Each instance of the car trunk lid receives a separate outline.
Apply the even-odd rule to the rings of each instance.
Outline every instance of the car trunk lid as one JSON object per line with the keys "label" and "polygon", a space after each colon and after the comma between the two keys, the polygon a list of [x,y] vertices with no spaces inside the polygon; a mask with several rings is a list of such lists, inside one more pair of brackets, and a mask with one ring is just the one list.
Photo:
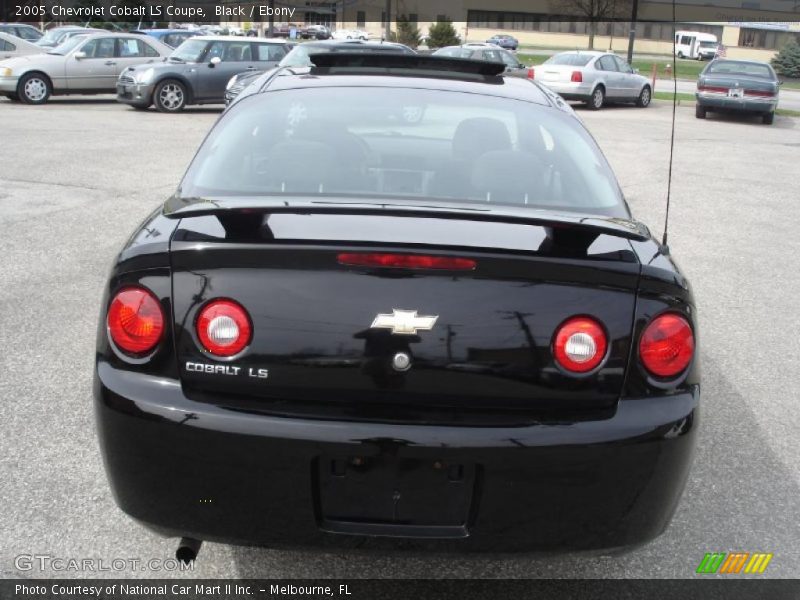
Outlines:
{"label": "car trunk lid", "polygon": [[[259,214],[235,211],[183,218],[171,246],[176,344],[182,382],[188,393],[233,398],[263,406],[313,404],[324,406],[366,407],[384,405],[463,409],[522,409],[558,411],[611,407],[619,397],[628,357],[639,266],[626,238],[586,229],[519,223],[478,222],[414,216]],[[589,314],[602,323],[609,338],[609,354],[599,369],[581,377],[567,374],[554,363],[551,346],[557,327],[571,316]],[[228,359],[215,358],[203,350],[194,327],[200,309],[214,298],[232,298],[249,312],[253,329],[252,342],[243,353]],[[455,259],[474,262],[474,268],[417,268],[368,266],[351,257],[378,254]],[[407,370],[398,369],[392,360],[397,353],[406,353],[412,362]]]}

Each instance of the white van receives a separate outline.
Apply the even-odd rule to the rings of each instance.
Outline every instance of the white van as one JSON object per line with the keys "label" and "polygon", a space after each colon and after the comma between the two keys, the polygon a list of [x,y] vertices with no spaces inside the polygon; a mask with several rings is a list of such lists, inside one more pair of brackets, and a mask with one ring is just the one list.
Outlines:
{"label": "white van", "polygon": [[707,59],[713,59],[716,54],[718,45],[718,41],[716,35],[701,32],[691,31],[678,31],[675,35],[675,49],[676,55],[680,58],[688,58],[700,60]]}

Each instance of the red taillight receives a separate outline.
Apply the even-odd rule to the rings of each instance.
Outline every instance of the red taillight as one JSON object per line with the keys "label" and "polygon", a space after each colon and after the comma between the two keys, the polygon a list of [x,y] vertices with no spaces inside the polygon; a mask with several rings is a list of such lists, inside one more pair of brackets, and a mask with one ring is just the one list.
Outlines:
{"label": "red taillight", "polygon": [[772,91],[760,90],[755,90],[745,89],[744,93],[749,96],[764,97],[772,97],[776,94]]}
{"label": "red taillight", "polygon": [[639,354],[643,365],[652,375],[662,378],[668,378],[676,376],[686,369],[693,357],[695,346],[693,332],[687,320],[678,314],[666,313],[655,318],[646,328],[641,337],[639,345]]}
{"label": "red taillight", "polygon": [[571,82],[582,82],[583,80],[581,71],[573,71],[571,75]]}
{"label": "red taillight", "polygon": [[729,89],[730,88],[718,86],[698,85],[698,91],[705,92],[728,93]]}
{"label": "red taillight", "polygon": [[573,317],[563,323],[557,331],[553,344],[553,351],[555,359],[560,366],[569,371],[579,373],[589,372],[601,363],[606,353],[607,341],[605,333],[601,325],[593,319],[588,317]]}
{"label": "red taillight", "polygon": [[142,356],[152,351],[160,341],[164,330],[164,318],[162,309],[159,301],[150,291],[140,287],[128,287],[119,291],[112,300],[107,313],[107,324],[110,337],[113,342],[121,351],[133,356]]}
{"label": "red taillight", "polygon": [[535,77],[535,69],[531,67],[531,68],[528,69],[527,74],[527,78],[530,79],[534,79]]}
{"label": "red taillight", "polygon": [[252,335],[252,328],[249,316],[243,307],[232,300],[220,299],[208,303],[200,312],[197,318],[196,327],[198,337],[204,349],[213,355],[223,357],[232,356],[239,353],[250,343]]}
{"label": "red taillight", "polygon": [[477,264],[475,260],[460,258],[404,254],[370,253],[340,253],[337,257],[339,264],[351,266],[361,266],[418,269],[461,270],[474,270]]}

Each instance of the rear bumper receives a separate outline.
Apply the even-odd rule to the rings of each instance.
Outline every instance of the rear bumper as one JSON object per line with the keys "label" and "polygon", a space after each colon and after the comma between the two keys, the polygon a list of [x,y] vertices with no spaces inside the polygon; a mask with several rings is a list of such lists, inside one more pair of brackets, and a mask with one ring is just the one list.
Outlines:
{"label": "rear bumper", "polygon": [[708,109],[716,109],[749,112],[773,112],[777,106],[778,101],[777,98],[761,98],[755,97],[731,98],[724,94],[710,93],[707,92],[703,93],[695,93],[698,104]]}
{"label": "rear bumper", "polygon": [[[621,401],[614,417],[603,421],[565,422],[518,427],[448,427],[291,419],[232,411],[186,398],[178,381],[119,370],[100,360],[96,372],[94,389],[97,424],[109,481],[120,509],[157,533],[228,543],[271,546],[351,547],[357,540],[385,533],[394,537],[428,538],[415,543],[419,549],[470,552],[545,552],[586,550],[639,545],[663,532],[680,498],[690,466],[696,434],[699,387],[691,394]],[[319,457],[363,457],[367,460],[414,459],[421,464],[472,465],[477,473],[468,514],[462,527],[418,529],[402,526],[356,523],[351,530],[330,528],[320,500]],[[369,506],[391,501],[373,489],[363,488],[355,500]]]}
{"label": "rear bumper", "polygon": [[542,80],[542,84],[546,86],[554,92],[559,94],[566,100],[579,100],[584,101],[590,99],[594,88],[593,83],[581,82],[550,82]]}

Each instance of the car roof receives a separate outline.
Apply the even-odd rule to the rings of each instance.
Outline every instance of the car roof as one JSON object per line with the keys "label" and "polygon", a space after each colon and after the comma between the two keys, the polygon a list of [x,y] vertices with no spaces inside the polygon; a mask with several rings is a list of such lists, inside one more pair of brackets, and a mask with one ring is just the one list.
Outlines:
{"label": "car roof", "polygon": [[757,65],[766,66],[771,66],[768,62],[749,59],[727,58],[718,58],[711,62],[716,62],[741,63]]}
{"label": "car roof", "polygon": [[609,54],[615,54],[611,52],[600,51],[594,50],[573,50],[569,51],[559,52],[553,56],[560,55],[570,54],[577,55],[582,54],[592,56],[599,56]]}
{"label": "car roof", "polygon": [[383,46],[401,48],[407,48],[409,47],[399,43],[386,41],[374,40],[343,40],[329,39],[327,40],[318,40],[306,42],[302,45],[312,47],[320,47],[339,46],[343,48],[351,47],[355,45],[374,47],[375,46]]}
{"label": "car roof", "polygon": [[140,39],[143,37],[139,34],[132,32],[113,32],[105,30],[87,30],[87,32],[85,35],[86,38],[95,38],[99,37],[110,38],[133,38]]}
{"label": "car roof", "polygon": [[151,32],[168,33],[194,33],[193,31],[185,29],[175,28],[143,28],[130,31],[130,33],[139,32],[147,33]]}
{"label": "car roof", "polygon": [[199,35],[192,38],[193,40],[208,41],[221,41],[232,42],[236,41],[241,42],[249,42],[286,43],[285,40],[278,38],[253,38],[242,36],[230,36],[208,35]]}

